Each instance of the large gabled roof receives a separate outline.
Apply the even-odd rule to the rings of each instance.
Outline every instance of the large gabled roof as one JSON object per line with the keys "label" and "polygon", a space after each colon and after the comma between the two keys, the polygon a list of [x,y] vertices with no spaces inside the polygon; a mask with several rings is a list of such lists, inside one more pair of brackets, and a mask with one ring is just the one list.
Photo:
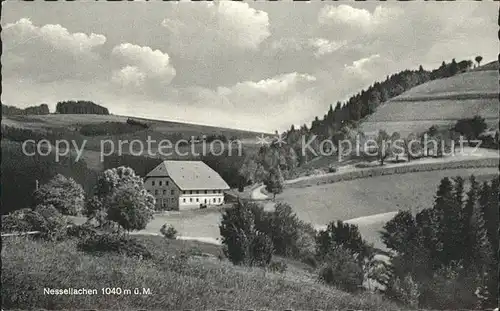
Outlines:
{"label": "large gabled roof", "polygon": [[182,190],[202,190],[229,189],[229,187],[219,174],[203,162],[201,161],[168,161],[168,160],[161,163],[145,176],[147,177],[170,177],[177,185]]}

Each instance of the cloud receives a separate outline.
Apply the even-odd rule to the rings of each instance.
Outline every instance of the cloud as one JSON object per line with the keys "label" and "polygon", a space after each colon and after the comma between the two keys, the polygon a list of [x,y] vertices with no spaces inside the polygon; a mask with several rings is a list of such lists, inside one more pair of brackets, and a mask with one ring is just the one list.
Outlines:
{"label": "cloud", "polygon": [[76,55],[92,53],[92,48],[102,45],[107,41],[105,35],[91,33],[90,35],[82,33],[71,33],[65,28],[60,25],[47,24],[41,27],[34,26],[30,19],[22,18],[16,22],[7,24],[3,29],[4,40],[13,40],[8,43],[4,42],[5,47],[4,50],[12,50],[29,41],[40,41],[48,45],[52,49],[71,53]]}
{"label": "cloud", "polygon": [[47,24],[41,27],[35,26],[28,18],[22,18],[15,22],[4,25],[2,33],[3,47],[2,60],[6,74],[20,75],[28,73],[29,77],[36,80],[49,81],[65,78],[78,78],[95,74],[101,56],[95,50],[105,44],[107,38],[101,34],[72,33],[59,24]]}
{"label": "cloud", "polygon": [[371,31],[375,28],[388,23],[393,19],[398,17],[401,11],[399,9],[387,7],[379,6],[376,7],[373,13],[372,13],[366,9],[361,9],[355,8],[349,5],[342,4],[337,6],[331,5],[327,5],[321,9],[318,15],[318,22],[323,25],[333,26],[335,27],[348,26],[352,28],[356,28],[356,30]]}
{"label": "cloud", "polygon": [[293,73],[284,74],[255,82],[251,81],[240,82],[231,87],[218,87],[218,93],[227,96],[235,96],[249,98],[253,98],[261,96],[283,96],[291,92],[299,92],[305,86],[310,85],[310,83],[316,81],[316,77],[306,74],[300,74],[295,72]]}
{"label": "cloud", "polygon": [[211,2],[195,3],[179,3],[170,10],[162,23],[168,38],[167,40],[168,50],[179,55],[200,58],[211,55],[233,51],[250,50],[258,50],[260,43],[270,36],[268,16],[266,12],[251,8],[247,3],[228,1],[221,1],[215,4]]}
{"label": "cloud", "polygon": [[131,66],[127,66],[122,68],[122,69],[118,71],[114,71],[112,75],[112,81],[117,84],[123,87],[133,86],[138,87],[143,85],[146,77],[144,73],[140,71],[139,67]]}
{"label": "cloud", "polygon": [[346,66],[346,71],[353,73],[359,73],[365,71],[367,66],[375,61],[380,59],[380,55],[379,54],[375,54],[365,58],[360,59],[355,61],[350,65]]}
{"label": "cloud", "polygon": [[281,38],[272,42],[270,46],[272,50],[282,53],[293,52],[303,52],[310,53],[317,58],[330,54],[338,50],[346,45],[346,41],[334,41],[319,37],[306,39],[307,38],[302,39],[296,38],[290,37],[292,38],[284,37],[286,38]]}
{"label": "cloud", "polygon": [[113,48],[112,55],[118,62],[124,66],[118,71],[113,71],[113,81],[125,86],[133,85],[140,86],[146,82],[159,83],[163,85],[169,84],[176,75],[176,71],[171,64],[169,55],[159,50],[154,50],[149,47],[144,47],[128,43],[124,43]]}
{"label": "cloud", "polygon": [[346,44],[345,42],[338,42],[332,41],[322,38],[314,38],[316,39],[311,39],[309,40],[309,44],[315,48],[316,48],[316,50],[313,54],[317,57],[321,57],[325,55],[330,54],[338,50]]}

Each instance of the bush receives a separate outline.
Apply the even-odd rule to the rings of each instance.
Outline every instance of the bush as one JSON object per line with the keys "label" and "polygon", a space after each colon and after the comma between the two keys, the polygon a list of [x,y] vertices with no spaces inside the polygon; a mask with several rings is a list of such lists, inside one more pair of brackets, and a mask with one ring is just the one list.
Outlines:
{"label": "bush", "polygon": [[265,222],[265,214],[262,207],[252,203],[244,203],[240,202],[232,209],[225,210],[222,216],[221,226],[219,226],[225,256],[234,264],[240,264],[252,266],[255,265],[263,266],[268,265],[271,259],[273,251],[273,244],[271,239],[263,232],[258,230],[259,225],[262,227]]}
{"label": "bush", "polygon": [[286,262],[282,261],[271,261],[268,268],[270,271],[280,273],[285,273],[287,269],[287,265]]}
{"label": "bush", "polygon": [[166,238],[171,239],[176,239],[176,238],[178,231],[171,225],[165,224],[161,227],[160,231],[162,235]]}
{"label": "bush", "polygon": [[138,241],[137,240],[124,235],[101,233],[103,234],[92,235],[77,244],[79,250],[100,255],[107,252],[117,253],[131,257],[135,257],[145,259],[151,259],[152,255],[147,248]]}
{"label": "bush", "polygon": [[336,173],[338,171],[337,167],[336,167],[333,165],[329,165],[328,168],[328,172],[331,173]]}
{"label": "bush", "polygon": [[72,237],[80,239],[86,239],[86,238],[94,236],[98,234],[98,230],[94,227],[91,225],[87,223],[80,225],[75,225],[67,228],[67,236]]}
{"label": "bush", "polygon": [[15,211],[7,215],[2,216],[2,231],[7,232],[21,232],[40,231],[38,237],[48,240],[61,240],[66,234],[66,228],[68,223],[62,214],[52,205],[38,205],[34,210],[30,209],[24,209]]}
{"label": "bush", "polygon": [[2,215],[2,232],[24,232],[33,231],[32,227],[25,217],[25,213],[31,212],[31,209],[25,209],[17,210],[10,213],[6,215]]}
{"label": "bush", "polygon": [[321,280],[328,284],[337,286],[341,289],[351,292],[358,291],[363,284],[364,276],[363,270],[356,257],[349,251],[341,247],[336,247],[328,254],[319,270],[319,276]]}
{"label": "bush", "polygon": [[81,127],[79,131],[80,134],[86,136],[93,136],[112,135],[116,135],[129,133],[133,133],[144,129],[144,127],[138,125],[126,123],[118,122],[111,122],[106,122],[94,124],[86,124]]}
{"label": "bush", "polygon": [[414,308],[418,308],[420,295],[420,291],[419,284],[415,281],[411,275],[407,275],[406,277],[402,278],[397,278],[393,280],[389,287],[386,291],[392,298],[410,307]]}
{"label": "bush", "polygon": [[481,285],[478,278],[473,275],[469,276],[461,265],[453,262],[450,266],[439,268],[434,274],[431,280],[422,285],[422,292],[420,298],[420,306],[439,309],[472,309],[481,308],[482,299],[475,292]]}
{"label": "bush", "polygon": [[362,238],[358,228],[356,225],[345,223],[340,220],[336,222],[330,222],[325,230],[320,230],[316,236],[316,253],[319,259],[327,257],[331,249],[340,246],[348,250],[357,256],[358,260],[361,262],[370,256],[370,250],[366,242]]}

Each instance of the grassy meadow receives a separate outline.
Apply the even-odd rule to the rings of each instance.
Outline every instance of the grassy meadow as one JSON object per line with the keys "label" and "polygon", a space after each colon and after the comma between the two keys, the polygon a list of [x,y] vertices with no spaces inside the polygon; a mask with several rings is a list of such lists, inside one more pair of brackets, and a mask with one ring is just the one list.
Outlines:
{"label": "grassy meadow", "polygon": [[402,135],[424,132],[433,125],[450,127],[459,119],[472,117],[478,115],[485,118],[489,127],[498,128],[498,117],[499,113],[498,102],[498,71],[487,65],[474,70],[447,78],[430,81],[411,89],[381,105],[373,114],[369,116],[361,123],[360,128],[363,132],[372,132],[383,129],[389,132],[398,132]]}
{"label": "grassy meadow", "polygon": [[[86,124],[96,124],[106,122],[126,122],[129,116],[109,115],[70,114],[50,114],[48,115],[22,115],[5,117],[2,121],[3,125],[14,126],[23,128],[38,129],[69,127],[77,127]],[[201,135],[222,134],[228,137],[235,136],[242,138],[254,138],[261,133],[251,131],[210,126],[170,121],[143,119],[134,117],[134,120],[138,120],[146,123],[150,125],[149,130],[164,134],[173,134],[180,133],[189,137],[192,135],[196,136]]]}
{"label": "grassy meadow", "polygon": [[[367,293],[350,294],[322,284],[317,279],[316,275],[301,268],[299,264],[288,262],[289,267],[285,273],[275,273],[256,268],[234,266],[229,262],[217,257],[220,250],[216,247],[191,242],[166,240],[159,237],[141,237],[153,255],[152,260],[142,260],[111,254],[96,256],[78,251],[74,240],[67,240],[59,243],[36,241],[26,238],[11,238],[4,241],[2,247],[2,308],[31,309],[81,309],[136,310],[141,308],[159,310],[214,309],[302,310],[311,309],[334,310],[358,309],[367,310],[402,310],[403,308],[385,300],[379,295]],[[98,295],[44,295],[43,288],[63,289],[68,287],[98,289]],[[141,294],[103,295],[100,290],[107,287],[126,289],[150,289],[151,294]]]}

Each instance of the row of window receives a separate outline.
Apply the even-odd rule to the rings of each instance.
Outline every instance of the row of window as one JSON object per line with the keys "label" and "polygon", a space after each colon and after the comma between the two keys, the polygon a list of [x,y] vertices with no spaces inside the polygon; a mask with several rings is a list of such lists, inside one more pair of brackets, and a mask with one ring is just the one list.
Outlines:
{"label": "row of window", "polygon": [[[194,194],[192,193],[199,194],[200,194],[200,191],[198,190],[191,190],[187,191],[183,191],[183,194],[188,194],[189,191],[189,194]],[[211,193],[222,193],[222,190],[212,190],[213,192]],[[208,194],[209,193],[208,190],[204,190],[204,194]]]}
{"label": "row of window", "polygon": [[[220,198],[213,198],[212,203],[221,203],[222,201],[222,199]],[[204,199],[204,203],[206,204],[210,204],[210,199]],[[193,203],[193,198],[189,198],[189,202]],[[199,198],[197,198],[195,199],[198,204],[200,202]],[[183,198],[183,202],[186,203],[186,198]]]}
{"label": "row of window", "polygon": [[[168,179],[166,182],[165,180],[165,185],[168,186],[169,184]],[[160,179],[159,184],[159,186],[162,186],[162,182]],[[155,181],[152,181],[152,186],[155,186]]]}
{"label": "row of window", "polygon": [[[168,202],[169,199],[164,199],[160,202],[164,203],[162,205],[164,208]],[[171,203],[175,203],[175,198],[172,198],[170,199]],[[157,203],[159,206],[160,201],[158,199]]]}
{"label": "row of window", "polygon": [[[155,195],[158,195],[159,194],[159,190],[157,188],[154,192]],[[167,194],[167,190],[163,190],[163,195],[166,195]],[[174,190],[171,190],[170,193],[172,195],[174,195]],[[151,193],[150,189],[149,191],[148,189],[148,193]]]}

